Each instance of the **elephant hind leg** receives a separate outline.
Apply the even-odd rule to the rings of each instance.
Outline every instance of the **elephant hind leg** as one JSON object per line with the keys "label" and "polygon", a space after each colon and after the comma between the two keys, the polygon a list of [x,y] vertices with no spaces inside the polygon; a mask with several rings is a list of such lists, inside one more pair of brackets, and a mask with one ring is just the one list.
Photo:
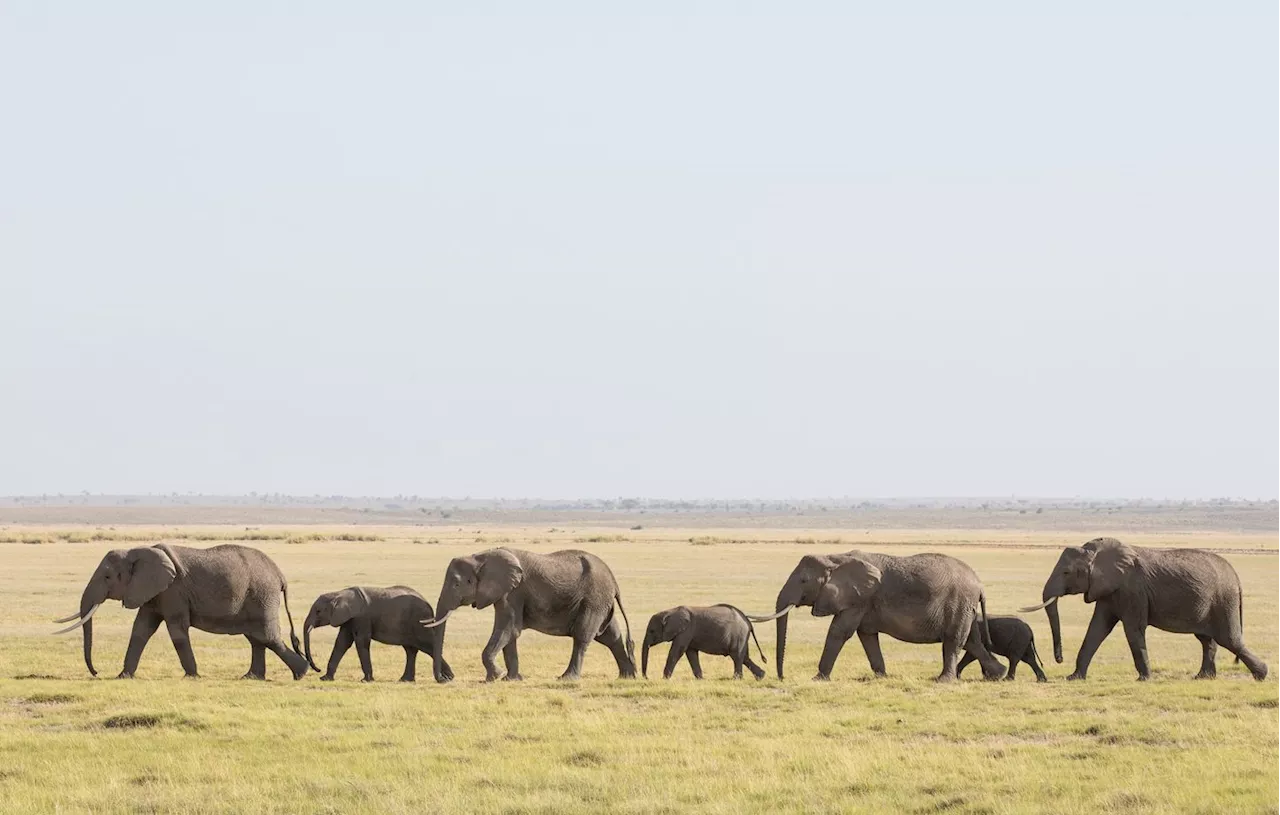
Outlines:
{"label": "elephant hind leg", "polygon": [[[261,644],[278,656],[290,670],[294,680],[301,679],[309,670],[309,665],[305,657],[298,654],[286,646],[278,636],[274,639]],[[265,665],[263,664],[261,678],[265,678]],[[265,656],[262,660],[265,664]]]}
{"label": "elephant hind leg", "polygon": [[1216,678],[1216,655],[1217,645],[1211,636],[1195,634],[1202,647],[1202,661],[1200,669],[1194,678],[1199,679],[1211,679]]}
{"label": "elephant hind leg", "polygon": [[[981,666],[984,678],[988,680],[998,680],[1006,674],[1005,666],[997,660],[987,648],[981,637],[980,624],[971,619],[968,627],[967,638],[963,644],[967,654],[972,654]],[[944,633],[943,646],[944,665],[942,674],[938,676],[938,681],[947,681],[956,677],[956,653],[961,644],[955,632]],[[957,630],[964,631],[966,626],[961,625]],[[948,648],[949,644],[951,649],[949,655]]]}
{"label": "elephant hind leg", "polygon": [[966,651],[956,666],[956,677],[960,678],[965,667],[978,660],[971,652]]}
{"label": "elephant hind leg", "polygon": [[613,655],[619,671],[619,678],[631,679],[636,677],[636,667],[626,648],[625,635],[621,624],[615,615],[594,640],[608,648]]}
{"label": "elephant hind leg", "polygon": [[1235,655],[1249,669],[1255,680],[1262,681],[1267,677],[1269,668],[1266,663],[1244,645],[1242,638],[1238,637],[1232,639],[1214,637],[1217,643]]}
{"label": "elephant hind leg", "polygon": [[756,680],[761,680],[765,677],[766,673],[764,669],[753,661],[749,655],[744,656],[743,663],[752,674]]}
{"label": "elephant hind leg", "polygon": [[242,679],[252,679],[261,680],[265,679],[265,657],[266,649],[264,645],[250,637],[246,636],[251,646],[251,664],[248,671],[243,675]]}

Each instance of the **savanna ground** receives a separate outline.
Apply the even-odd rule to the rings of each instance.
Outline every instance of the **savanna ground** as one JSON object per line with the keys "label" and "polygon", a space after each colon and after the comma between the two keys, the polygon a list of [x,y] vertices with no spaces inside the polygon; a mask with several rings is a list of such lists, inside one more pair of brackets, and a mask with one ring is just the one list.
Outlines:
{"label": "savanna ground", "polygon": [[[1275,531],[1120,530],[1101,524],[1089,534],[1063,529],[910,529],[796,528],[798,523],[668,526],[502,523],[333,526],[38,524],[0,517],[0,634],[0,812],[788,812],[1277,812],[1277,537]],[[96,615],[95,661],[104,679],[89,678],[76,634],[53,638],[51,619],[73,612],[84,581],[107,549],[164,539],[201,547],[239,538],[270,553],[287,574],[295,623],[318,593],[351,584],[415,586],[433,602],[450,557],[500,544],[534,549],[586,548],[604,557],[619,578],[634,637],[639,638],[649,614],[672,605],[729,602],[755,612],[771,611],[776,592],[800,555],[859,547],[897,554],[941,550],[969,562],[985,581],[991,614],[1034,603],[1061,546],[1112,533],[1139,545],[1197,545],[1218,549],[1235,565],[1244,583],[1246,640],[1273,668],[1261,684],[1220,650],[1218,681],[1193,682],[1200,651],[1195,638],[1148,631],[1155,679],[1139,684],[1119,628],[1100,649],[1086,683],[1065,682],[1091,610],[1077,596],[1061,602],[1067,663],[1054,665],[1044,613],[1029,614],[1051,683],[1039,685],[1025,666],[1015,683],[983,683],[975,665],[958,684],[936,685],[941,648],[882,640],[890,678],[873,681],[856,637],[845,647],[831,683],[811,682],[828,621],[800,613],[791,623],[785,682],[773,678],[773,624],[759,626],[770,678],[735,682],[725,658],[704,657],[705,682],[694,682],[684,662],[669,683],[659,679],[667,648],[657,647],[648,681],[618,681],[610,653],[596,645],[589,650],[582,683],[556,682],[569,657],[569,641],[528,632],[519,640],[525,683],[484,685],[479,655],[493,614],[464,608],[450,620],[446,653],[459,679],[444,687],[430,681],[429,661],[420,659],[418,684],[400,685],[401,649],[374,644],[375,684],[362,685],[355,650],[348,653],[335,684],[293,680],[270,654],[266,684],[236,679],[249,667],[244,639],[191,632],[202,679],[186,681],[163,628],[151,641],[134,682],[105,679],[119,671],[133,614],[112,602]],[[318,664],[327,660],[334,629],[314,634]]]}

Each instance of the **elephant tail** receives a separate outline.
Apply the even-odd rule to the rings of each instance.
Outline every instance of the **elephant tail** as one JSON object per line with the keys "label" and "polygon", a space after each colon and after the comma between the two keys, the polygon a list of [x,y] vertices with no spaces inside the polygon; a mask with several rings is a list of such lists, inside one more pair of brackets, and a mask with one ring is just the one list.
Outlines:
{"label": "elephant tail", "polygon": [[[1242,589],[1238,589],[1238,603],[1240,627],[1240,634],[1243,638],[1243,594]],[[1241,658],[1237,652],[1234,659],[1233,664],[1240,664]]]}
{"label": "elephant tail", "polygon": [[623,617],[626,636],[625,643],[628,656],[634,664],[635,659],[634,652],[634,642],[630,631],[629,622],[621,598],[620,591],[615,591],[614,599]]}
{"label": "elephant tail", "polygon": [[1042,670],[1043,668],[1043,662],[1039,656],[1035,645],[1034,636],[1033,636],[1029,644],[1031,655],[1035,664],[1039,665]]}
{"label": "elephant tail", "polygon": [[287,582],[282,576],[281,581],[281,589],[283,596],[283,602],[290,630],[291,645],[296,654],[303,656],[299,639],[296,633],[294,624],[288,602],[288,593]]}
{"label": "elephant tail", "polygon": [[989,649],[993,646],[988,623],[988,617],[985,600],[985,591],[980,594],[980,604],[982,620],[981,621],[981,634],[984,646]]}
{"label": "elephant tail", "polygon": [[761,660],[763,664],[767,664],[767,660],[764,654],[757,637],[752,620],[752,617],[740,609],[730,604],[721,603],[716,605],[731,609],[743,617],[748,627],[749,635],[756,645]]}

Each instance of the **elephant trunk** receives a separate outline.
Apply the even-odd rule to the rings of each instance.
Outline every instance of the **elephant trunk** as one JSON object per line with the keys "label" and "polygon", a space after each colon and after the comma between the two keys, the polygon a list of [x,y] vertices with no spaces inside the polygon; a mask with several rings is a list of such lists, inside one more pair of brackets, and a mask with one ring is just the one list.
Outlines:
{"label": "elephant trunk", "polygon": [[304,633],[303,637],[304,643],[305,656],[308,663],[314,671],[319,672],[320,670],[316,665],[312,657],[311,642],[311,634],[312,630],[316,625],[316,617],[314,607],[304,622]]}
{"label": "elephant trunk", "polygon": [[435,616],[429,627],[434,637],[433,662],[433,675],[437,682],[444,682],[448,681],[443,672],[445,667],[444,650],[446,627],[446,620],[458,606],[456,599],[442,591],[435,609]]}
{"label": "elephant trunk", "polygon": [[649,653],[652,643],[650,637],[646,636],[643,641],[642,650],[642,660],[641,664],[642,670],[642,676],[647,679],[647,668],[649,660]]}
{"label": "elephant trunk", "polygon": [[1054,572],[1046,582],[1042,594],[1042,601],[1049,621],[1053,644],[1054,658],[1057,663],[1063,663],[1062,639],[1057,599],[1066,593],[1061,574],[1059,569],[1055,568]]}
{"label": "elephant trunk", "polygon": [[82,598],[80,602],[80,619],[84,621],[82,625],[83,637],[83,655],[86,666],[92,676],[98,675],[92,661],[93,635],[92,613],[107,599],[105,584],[101,581],[94,580],[89,583],[82,594]]}
{"label": "elephant trunk", "polygon": [[775,610],[780,613],[776,620],[776,670],[779,680],[784,678],[784,662],[789,615],[789,611],[798,603],[798,598],[791,586],[791,580],[778,595]]}

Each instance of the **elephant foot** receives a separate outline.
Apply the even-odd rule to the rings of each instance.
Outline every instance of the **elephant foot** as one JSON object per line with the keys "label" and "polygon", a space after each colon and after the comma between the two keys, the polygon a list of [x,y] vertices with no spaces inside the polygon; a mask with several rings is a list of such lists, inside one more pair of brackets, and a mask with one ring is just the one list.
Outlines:
{"label": "elephant foot", "polygon": [[333,682],[335,678],[333,674],[326,674],[320,677],[320,681],[325,682]]}
{"label": "elephant foot", "polygon": [[1038,676],[1036,681],[1039,683],[1048,683],[1048,678],[1044,675]]}
{"label": "elephant foot", "polygon": [[265,681],[266,678],[265,675],[256,674],[251,671],[243,675],[241,678],[246,680],[250,680]]}
{"label": "elephant foot", "polygon": [[406,675],[401,677],[398,681],[404,683],[415,683],[415,677]]}
{"label": "elephant foot", "polygon": [[1269,669],[1267,663],[1259,663],[1259,669],[1256,671],[1251,671],[1253,678],[1257,681],[1262,681],[1267,678]]}
{"label": "elephant foot", "polygon": [[1136,677],[1136,681],[1145,682],[1150,680],[1150,674],[1140,674]]}
{"label": "elephant foot", "polygon": [[131,672],[125,671],[122,670],[116,677],[118,679],[133,679],[135,675]]}
{"label": "elephant foot", "polygon": [[511,674],[513,673],[508,673],[502,677],[502,681],[509,682],[518,682],[523,681],[524,677],[520,673]]}
{"label": "elephant foot", "polygon": [[184,675],[183,679],[197,680],[201,678],[198,673],[188,673]]}
{"label": "elephant foot", "polygon": [[637,675],[634,669],[630,670],[624,670],[619,672],[618,678],[626,680],[629,679],[636,679]]}
{"label": "elephant foot", "polygon": [[565,682],[575,682],[580,681],[581,677],[579,673],[567,671],[558,677],[559,680]]}
{"label": "elephant foot", "polygon": [[1216,671],[1210,671],[1202,670],[1193,677],[1195,680],[1211,680],[1216,679]]}
{"label": "elephant foot", "polygon": [[375,679],[371,676],[366,676],[361,679],[361,683],[373,683]]}
{"label": "elephant foot", "polygon": [[935,682],[940,683],[948,683],[956,681],[957,679],[956,675],[943,672],[945,673],[940,674],[935,678]]}
{"label": "elephant foot", "polygon": [[1086,675],[1078,672],[1074,672],[1067,677],[1067,681],[1083,681],[1086,679]]}
{"label": "elephant foot", "polygon": [[434,677],[435,681],[439,684],[446,684],[452,681],[453,677],[441,675]]}
{"label": "elephant foot", "polygon": [[1010,674],[1006,674],[1002,681],[1010,682],[1015,681],[1015,676]]}
{"label": "elephant foot", "polygon": [[990,673],[984,672],[983,676],[985,681],[998,681],[1004,678],[1012,680],[1014,676],[1008,676],[1005,671],[1003,671]]}
{"label": "elephant foot", "polygon": [[829,682],[831,678],[829,674],[818,673],[813,677],[813,681],[818,682]]}

